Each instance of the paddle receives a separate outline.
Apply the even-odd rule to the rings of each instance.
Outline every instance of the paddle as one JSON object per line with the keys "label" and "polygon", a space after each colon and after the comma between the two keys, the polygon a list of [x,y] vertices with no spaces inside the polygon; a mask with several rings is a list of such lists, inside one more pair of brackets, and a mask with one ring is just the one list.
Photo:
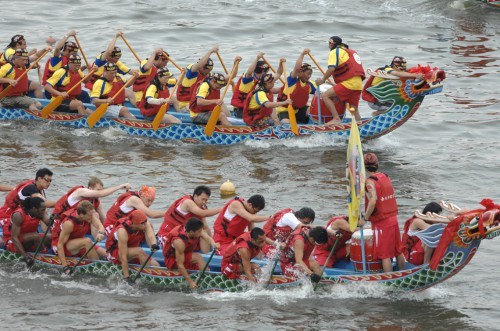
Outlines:
{"label": "paddle", "polygon": [[[152,123],[152,128],[153,126],[154,131],[158,130],[160,124],[167,110],[168,105],[169,107],[169,102],[171,98],[168,98],[166,102],[161,106]],[[172,96],[175,95],[176,90],[184,77],[185,71],[184,69],[181,69],[181,73],[171,93]]]}
{"label": "paddle", "polygon": [[[308,54],[311,59],[319,70],[321,71],[324,76],[325,74],[325,72],[318,63],[311,53],[309,52]],[[334,85],[334,83],[330,80],[332,79],[328,78],[328,82],[332,85]]]}
{"label": "paddle", "polygon": [[123,34],[121,34],[121,37],[127,46],[133,54],[140,64],[142,62],[140,58],[139,58],[137,54],[128,42],[127,40]]}
{"label": "paddle", "polygon": [[202,271],[198,277],[196,281],[196,285],[199,286],[200,283],[204,274],[216,251],[216,249],[214,248],[211,255],[210,256],[204,267]]}
{"label": "paddle", "polygon": [[[273,72],[274,73],[276,73],[276,71],[272,66],[267,60],[266,58],[262,57],[263,60],[269,67]],[[285,83],[281,77],[281,75],[279,78],[282,83],[285,84]]]}
{"label": "paddle", "polygon": [[30,270],[34,264],[34,262],[40,250],[42,245],[46,238],[48,233],[50,230],[55,218],[54,215],[51,215],[49,222],[43,236],[41,240],[38,244],[35,251],[32,260],[33,258],[33,264],[29,265],[28,266]]}
{"label": "paddle", "polygon": [[[334,252],[337,245],[339,241],[339,237],[338,236],[325,262],[325,263],[322,268],[321,272],[319,276],[320,276],[320,281],[322,277],[330,259]],[[319,280],[315,285],[313,290],[314,292],[317,288],[319,284]]]}
{"label": "paddle", "polygon": [[219,52],[217,50],[216,54],[221,64],[226,75],[228,74],[228,71],[221,57]]}
{"label": "paddle", "polygon": [[277,256],[276,257],[272,268],[270,272],[270,275],[265,287],[267,289],[269,286],[271,282],[273,276],[274,270],[275,270],[278,263],[280,259],[281,249],[282,248],[278,248]]}
{"label": "paddle", "polygon": [[[206,126],[204,132],[207,136],[212,136],[213,132],[218,121],[219,116],[221,111],[221,107],[220,105],[216,105],[214,109],[213,108],[212,113]],[[230,83],[233,79],[237,71],[239,60],[236,60],[231,72],[228,82],[220,99],[224,99],[229,87],[231,84]]]}
{"label": "paddle", "polygon": [[[89,115],[87,119],[87,123],[91,129],[98,121],[99,121],[106,112],[109,105],[108,101],[105,103],[101,104],[93,113]],[[111,99],[113,99],[116,97],[127,87],[135,80],[135,76],[131,76],[127,81]]]}
{"label": "paddle", "polygon": [[130,279],[130,283],[135,283],[135,282],[140,275],[142,271],[145,267],[151,258],[155,251],[153,250],[151,250],[151,251],[147,258],[140,268],[138,272],[134,275],[134,277]]}
{"label": "paddle", "polygon": [[98,242],[97,238],[93,243],[93,244],[84,254],[70,270],[69,274],[71,275],[72,274],[76,271],[76,269],[78,266],[85,258],[92,249],[93,251],[93,249]]}
{"label": "paddle", "polygon": [[78,39],[76,35],[74,35],[74,38],[76,43],[78,47],[81,52],[82,56],[84,60],[88,70],[90,70],[91,67],[84,53],[83,49],[82,49]]}
{"label": "paddle", "polygon": [[[53,113],[55,109],[59,107],[63,101],[64,100],[63,96],[57,96],[48,104],[41,110],[40,114],[42,118],[47,118],[47,116]],[[76,88],[85,80],[95,72],[95,69],[92,69],[88,74],[66,92],[68,94],[74,90]]]}
{"label": "paddle", "polygon": [[[17,83],[19,83],[20,79],[21,79],[32,69],[36,66],[37,66],[38,62],[50,51],[48,50],[44,50],[46,51],[26,69],[16,80]],[[0,100],[4,98],[9,92],[13,87],[13,86],[9,84],[0,93]]]}
{"label": "paddle", "polygon": [[[288,112],[290,124],[292,131],[295,135],[299,135],[299,130],[297,124],[296,116],[294,107],[290,104],[289,104],[287,110],[288,108]],[[291,99],[290,94],[288,91],[288,84],[286,74],[286,67],[284,62],[283,64],[283,73],[285,77],[284,89],[283,91],[287,96],[290,101]],[[296,84],[300,84],[298,80]]]}
{"label": "paddle", "polygon": [[164,56],[166,56],[169,62],[170,61],[179,71],[183,71],[183,70],[169,55],[165,52],[163,52]]}

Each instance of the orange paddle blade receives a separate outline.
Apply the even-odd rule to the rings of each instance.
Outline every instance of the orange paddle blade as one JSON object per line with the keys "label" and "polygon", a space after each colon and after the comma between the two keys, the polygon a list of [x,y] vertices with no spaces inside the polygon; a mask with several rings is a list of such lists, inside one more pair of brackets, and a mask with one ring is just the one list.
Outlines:
{"label": "orange paddle blade", "polygon": [[59,107],[61,104],[63,100],[63,97],[61,96],[57,96],[57,97],[43,108],[40,113],[42,118],[47,118],[47,116],[53,113],[55,109]]}
{"label": "orange paddle blade", "polygon": [[0,93],[0,100],[4,98],[12,88],[12,85],[9,85],[3,89]]}
{"label": "orange paddle blade", "polygon": [[160,108],[154,119],[152,123],[152,126],[155,131],[158,130],[160,124],[167,110],[168,103],[164,103]]}
{"label": "orange paddle blade", "polygon": [[299,135],[299,131],[297,123],[295,111],[292,105],[288,105],[288,111],[289,119],[292,131],[295,135]]}
{"label": "orange paddle blade", "polygon": [[101,104],[93,113],[88,116],[87,120],[87,124],[88,124],[90,128],[94,128],[92,127],[101,119],[106,112],[109,105],[109,103],[103,103],[105,104]]}
{"label": "orange paddle blade", "polygon": [[221,111],[221,106],[219,105],[217,105],[213,110],[208,122],[205,128],[204,133],[208,136],[212,136],[213,132],[218,121],[219,116]]}

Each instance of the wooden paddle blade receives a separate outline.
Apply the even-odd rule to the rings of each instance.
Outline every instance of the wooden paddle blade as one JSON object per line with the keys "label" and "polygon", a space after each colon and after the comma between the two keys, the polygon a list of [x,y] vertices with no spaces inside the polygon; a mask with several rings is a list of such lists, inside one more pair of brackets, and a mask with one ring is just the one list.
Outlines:
{"label": "wooden paddle blade", "polygon": [[158,130],[160,124],[167,110],[168,103],[164,103],[160,108],[154,119],[152,123],[152,128],[153,126],[154,131]]}
{"label": "wooden paddle blade", "polygon": [[290,124],[292,131],[295,135],[299,135],[299,131],[297,123],[295,111],[292,105],[288,105],[288,112]]}
{"label": "wooden paddle blade", "polygon": [[61,96],[57,96],[55,99],[48,104],[41,110],[40,114],[42,118],[47,118],[47,116],[53,113],[55,109],[59,107],[61,104],[63,100],[63,97]]}
{"label": "wooden paddle blade", "polygon": [[213,132],[218,121],[219,116],[221,111],[221,106],[219,105],[217,105],[213,110],[208,122],[205,128],[204,133],[208,136],[212,136]]}
{"label": "wooden paddle blade", "polygon": [[94,128],[92,127],[101,119],[106,112],[109,105],[109,103],[103,103],[105,104],[101,104],[93,113],[88,116],[87,120],[87,124],[88,124],[90,128]]}
{"label": "wooden paddle blade", "polygon": [[0,93],[0,100],[4,98],[9,92],[12,89],[12,85],[9,85],[3,89]]}

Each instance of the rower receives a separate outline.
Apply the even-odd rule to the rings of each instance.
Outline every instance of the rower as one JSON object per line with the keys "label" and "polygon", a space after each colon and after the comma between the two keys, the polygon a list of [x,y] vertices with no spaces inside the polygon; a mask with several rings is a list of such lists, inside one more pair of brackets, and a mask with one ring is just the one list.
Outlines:
{"label": "rower", "polygon": [[[0,57],[0,66],[2,66],[13,61],[13,57],[18,49],[27,49],[27,42],[23,35],[16,35],[11,38],[11,41],[3,53]],[[33,93],[35,98],[43,99],[43,93],[41,84],[39,82],[28,80],[28,91]],[[49,46],[38,51],[34,49],[29,52],[28,59],[28,64],[35,61],[44,54],[46,50],[50,51],[53,48]]]}
{"label": "rower", "polygon": [[[52,101],[58,96],[62,96],[64,99],[61,104],[55,110],[55,112],[60,112],[77,113],[81,115],[90,115],[92,111],[84,106],[83,102],[80,100],[82,90],[80,80],[86,75],[80,70],[81,64],[81,59],[79,55],[70,54],[68,57],[66,66],[55,71],[51,77],[46,81],[45,88],[46,92],[52,95]],[[66,92],[75,86],[77,84],[79,85],[69,94]],[[90,80],[90,76],[86,79],[86,80]]]}
{"label": "rower", "polygon": [[[133,90],[135,93],[135,98],[137,105],[141,101],[151,81],[156,77],[159,70],[164,69],[168,70],[166,66],[168,62],[168,53],[164,52],[163,49],[159,48],[154,50],[150,57],[142,61],[138,72],[139,74],[137,78],[133,84]],[[175,81],[174,79],[171,85],[175,85]]]}
{"label": "rower", "polygon": [[[351,238],[353,231],[350,230],[350,226],[348,220],[348,216],[342,215],[337,216],[333,216],[327,223],[326,227],[329,231],[333,231],[338,236],[329,236],[328,241],[324,244],[316,246],[313,256],[320,266],[332,267],[338,261],[346,259],[350,254],[347,243]],[[335,245],[335,249],[329,260],[328,260],[331,250]]]}
{"label": "rower", "polygon": [[[152,225],[149,222],[145,213],[140,210],[135,210],[127,216],[118,220],[117,225],[109,234],[106,243],[107,258],[112,263],[121,265],[124,279],[129,285],[134,281],[130,278],[129,267],[129,261],[138,262],[142,265],[146,263],[148,256],[140,246],[142,242],[146,241],[150,246],[151,251],[155,251],[160,248],[157,244]],[[149,259],[146,265],[159,267],[159,263],[154,259]]]}
{"label": "rower", "polygon": [[[316,89],[314,83],[310,81],[313,72],[311,64],[303,63],[303,59],[305,55],[310,53],[309,49],[305,48],[299,56],[295,64],[294,68],[286,78],[287,82],[288,90],[285,92],[285,85],[281,88],[277,98],[278,101],[283,101],[287,99],[287,95],[290,95],[297,122],[301,124],[309,124],[308,106],[309,94],[315,95]],[[278,118],[282,124],[290,123],[289,118],[288,107],[280,106],[276,109]]]}
{"label": "rower", "polygon": [[247,228],[250,232],[254,227],[254,223],[264,222],[269,220],[269,216],[257,216],[256,214],[265,207],[265,198],[261,195],[252,195],[248,200],[238,197],[231,200],[224,206],[214,224],[214,240],[220,244],[219,254],[223,255],[224,251],[233,241],[235,239],[245,232]]}
{"label": "rower", "polygon": [[215,243],[213,239],[203,230],[204,224],[200,219],[193,217],[188,219],[186,223],[174,227],[167,235],[163,244],[163,251],[165,267],[171,270],[178,269],[192,290],[196,289],[197,285],[189,276],[187,269],[192,270],[200,270],[204,269],[206,263],[200,253],[194,252],[199,250],[201,237],[215,249],[219,247],[219,244]]}
{"label": "rower", "polygon": [[[165,212],[164,210],[159,211],[153,210],[149,208],[155,200],[156,190],[154,187],[142,186],[138,192],[134,192],[128,191],[119,196],[110,209],[108,210],[104,224],[105,230],[107,234],[111,233],[114,227],[118,224],[118,220],[129,215],[136,210],[140,210],[146,214],[149,218],[160,218],[164,216]],[[153,231],[152,225],[150,230]]]}
{"label": "rower", "polygon": [[203,56],[199,59],[197,63],[188,65],[186,68],[186,73],[178,88],[176,96],[179,103],[180,109],[184,108],[189,109],[192,94],[197,91],[193,88],[198,82],[202,81],[207,78],[209,74],[212,70],[214,64],[212,59],[210,59],[210,55],[214,53],[218,52],[218,46],[214,46]]}
{"label": "rower", "polygon": [[[27,69],[29,58],[28,52],[23,48],[18,48],[9,57],[9,62],[0,68],[0,84],[4,84],[4,86],[11,85],[12,87],[3,99],[0,100],[2,107],[7,108],[17,108],[28,109],[34,111],[38,111],[42,109],[41,103],[34,99],[28,96],[30,83],[26,74],[21,78]],[[40,98],[44,96],[41,94]]]}
{"label": "rower", "polygon": [[[35,251],[44,237],[43,234],[38,233],[38,228],[41,221],[48,226],[50,223],[46,213],[46,206],[44,200],[39,197],[27,197],[17,209],[13,212],[11,216],[3,226],[3,238],[5,242],[5,249],[22,255],[27,265],[32,267],[34,260],[27,255],[27,251]],[[50,246],[51,238],[50,234],[44,238],[45,252]]]}
{"label": "rower", "polygon": [[[153,121],[158,113],[163,104],[168,103],[167,107],[173,106],[176,111],[179,111],[179,104],[177,100],[170,95],[169,87],[173,82],[175,86],[175,78],[172,79],[172,74],[166,67],[158,70],[153,79],[148,84],[144,94],[138,104],[138,107],[145,120],[149,121]],[[178,124],[183,122],[181,120],[170,114],[165,114],[162,119],[161,123],[167,123]],[[139,93],[143,94],[142,92],[135,92]]]}
{"label": "rower", "polygon": [[[112,40],[108,45],[107,49],[99,54],[96,58],[93,65],[99,69],[93,74],[92,79],[85,84],[85,87],[93,92],[94,90],[93,86],[97,79],[105,74],[106,70],[105,64],[113,64],[116,66],[118,74],[123,75],[130,74],[138,77],[139,73],[137,69],[131,69],[122,62],[120,60],[122,53],[120,48],[115,46],[118,37],[120,37],[124,34],[121,32],[117,32],[115,36]],[[125,89],[124,97],[126,97],[133,106],[136,107],[136,102],[135,93],[130,89]]]}
{"label": "rower", "polygon": [[[179,225],[183,225],[191,218],[196,218],[202,221],[203,225],[203,231],[211,238],[211,230],[207,223],[205,217],[209,217],[218,214],[221,210],[221,208],[208,209],[207,204],[211,194],[210,188],[203,185],[201,185],[196,187],[192,195],[185,195],[176,200],[167,210],[164,216],[164,220],[162,223],[158,232],[158,241],[163,245],[169,232],[175,227]],[[210,251],[210,242],[202,238],[200,245],[203,252],[206,253]]]}
{"label": "rower", "polygon": [[91,239],[85,236],[91,234],[91,227],[96,228],[97,232],[96,241],[103,241],[105,233],[103,225],[96,216],[94,207],[92,203],[86,200],[79,202],[77,206],[64,212],[61,216],[61,223],[57,226],[53,228],[52,235],[52,248],[55,254],[59,256],[64,273],[70,273],[71,269],[68,265],[66,258],[71,256],[78,257],[85,255],[86,251],[92,249],[86,256],[92,260],[97,260],[101,257],[105,257],[107,252],[101,247],[94,247]]}

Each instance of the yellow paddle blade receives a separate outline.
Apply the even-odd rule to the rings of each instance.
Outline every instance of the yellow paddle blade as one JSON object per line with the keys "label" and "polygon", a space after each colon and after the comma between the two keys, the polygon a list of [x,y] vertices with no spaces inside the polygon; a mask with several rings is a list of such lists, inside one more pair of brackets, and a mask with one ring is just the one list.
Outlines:
{"label": "yellow paddle blade", "polygon": [[3,89],[0,93],[0,100],[4,98],[12,88],[12,85],[9,85]]}
{"label": "yellow paddle blade", "polygon": [[164,103],[160,108],[154,119],[152,123],[152,128],[153,126],[154,131],[158,130],[160,124],[166,112],[168,103]]}
{"label": "yellow paddle blade", "polygon": [[47,118],[47,116],[53,113],[55,109],[59,107],[61,104],[63,100],[63,97],[61,96],[57,96],[55,99],[48,104],[41,110],[40,114],[42,118]]}
{"label": "yellow paddle blade", "polygon": [[105,104],[101,104],[93,113],[89,115],[87,119],[87,123],[91,129],[98,121],[99,121],[106,112],[109,105],[109,103],[103,103]]}
{"label": "yellow paddle blade", "polygon": [[212,136],[213,132],[218,121],[219,116],[221,111],[221,107],[220,105],[216,105],[216,106],[213,110],[208,122],[205,128],[204,133],[208,136]]}
{"label": "yellow paddle blade", "polygon": [[292,131],[295,135],[299,135],[299,130],[297,124],[296,116],[295,111],[292,105],[288,105],[288,111],[289,119]]}

